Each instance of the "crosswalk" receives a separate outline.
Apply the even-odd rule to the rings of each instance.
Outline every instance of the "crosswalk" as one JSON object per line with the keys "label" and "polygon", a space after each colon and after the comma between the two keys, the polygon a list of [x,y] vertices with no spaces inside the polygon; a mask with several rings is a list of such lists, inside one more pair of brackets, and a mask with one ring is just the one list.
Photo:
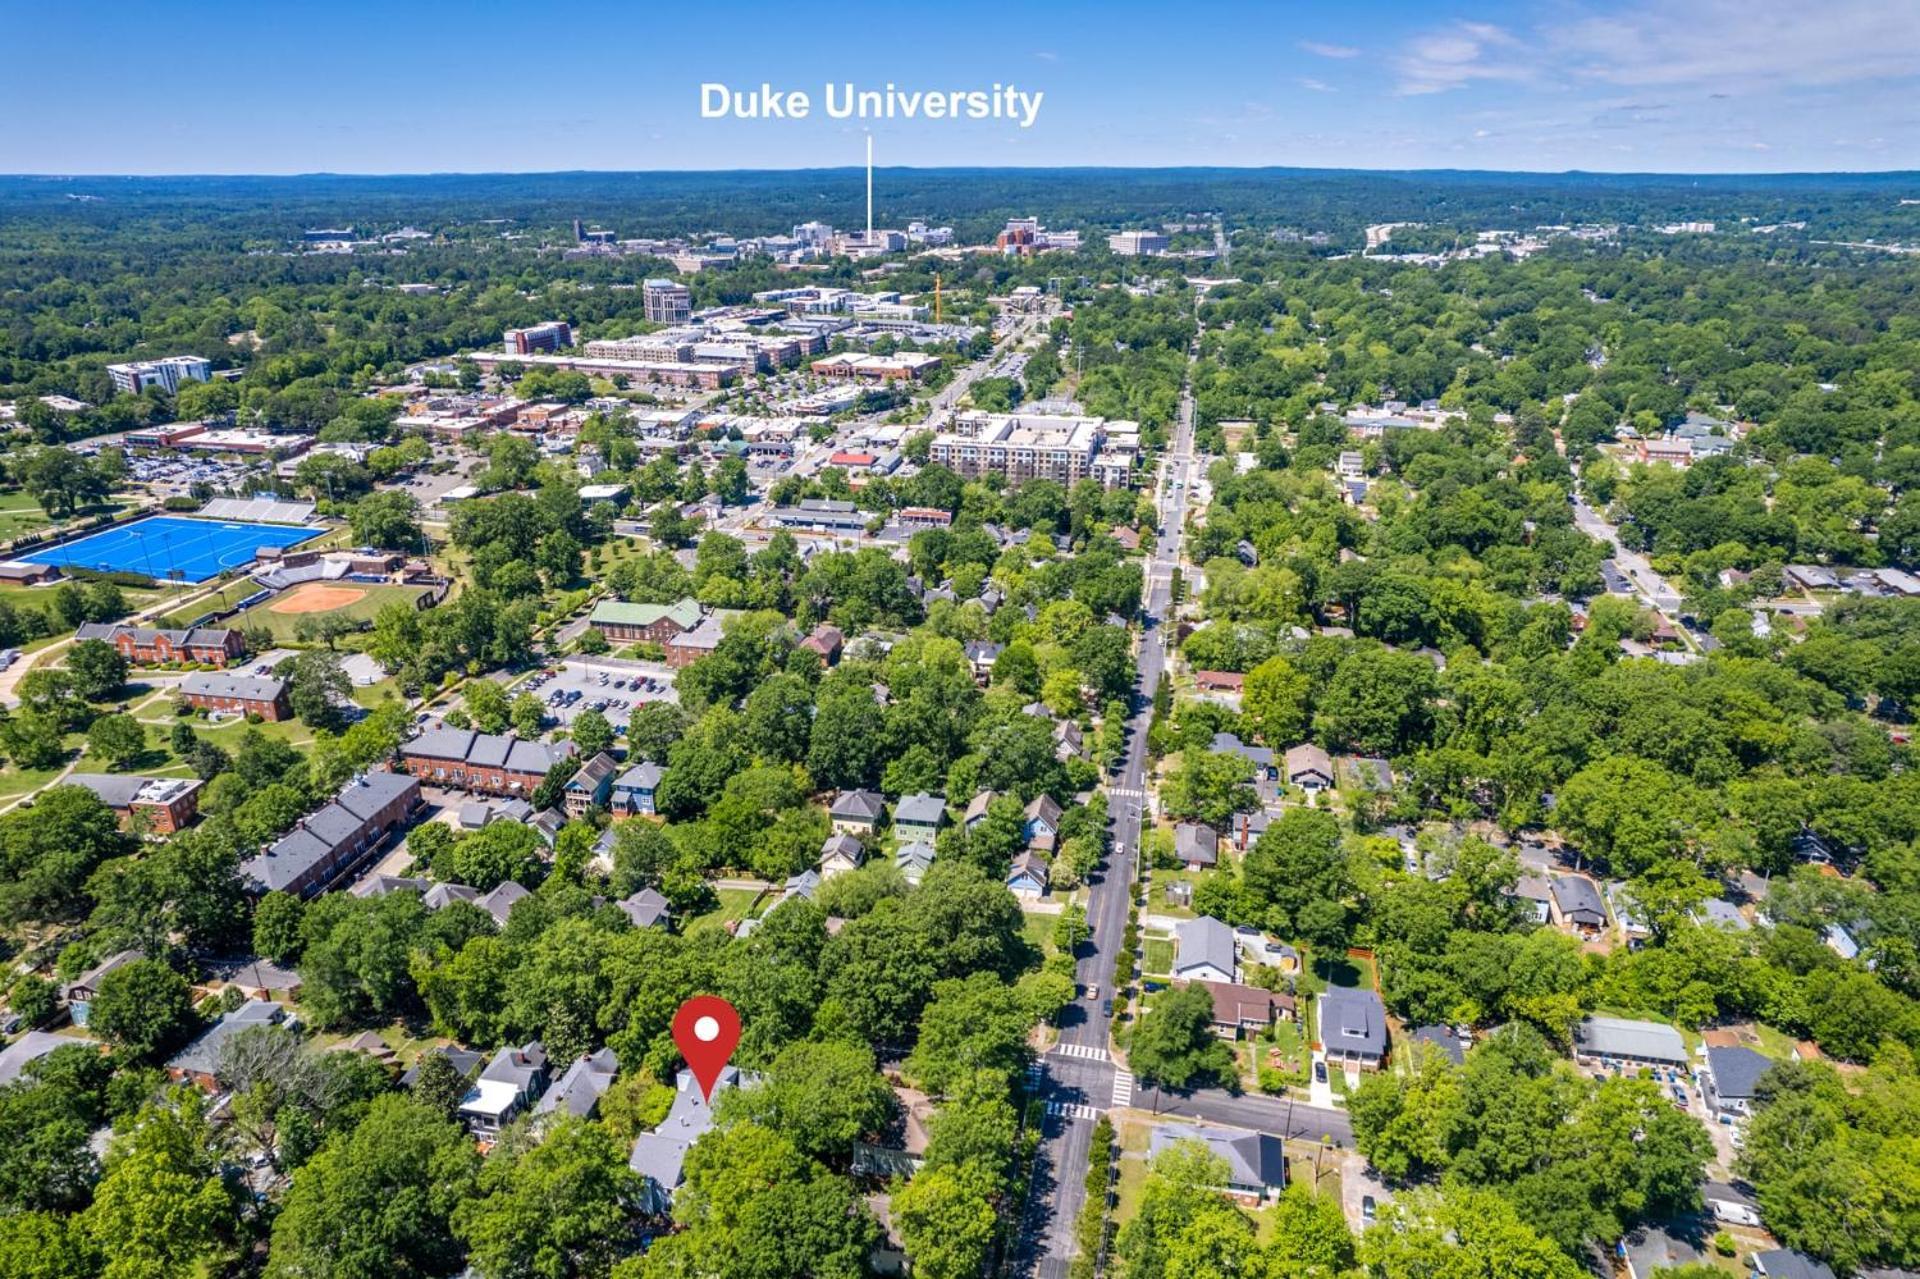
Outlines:
{"label": "crosswalk", "polygon": [[1077,1119],[1093,1120],[1098,1118],[1100,1113],[1096,1108],[1085,1104],[1053,1101],[1047,1104],[1047,1113],[1052,1116],[1064,1116]]}
{"label": "crosswalk", "polygon": [[1130,1072],[1123,1070],[1116,1070],[1114,1079],[1111,1104],[1115,1108],[1131,1107],[1134,1083],[1134,1078]]}
{"label": "crosswalk", "polygon": [[1102,1047],[1065,1043],[1059,1043],[1052,1051],[1062,1056],[1097,1061],[1110,1061],[1110,1054]]}
{"label": "crosswalk", "polygon": [[1109,796],[1127,799],[1144,799],[1145,793],[1143,789],[1130,787],[1109,787],[1108,792]]}

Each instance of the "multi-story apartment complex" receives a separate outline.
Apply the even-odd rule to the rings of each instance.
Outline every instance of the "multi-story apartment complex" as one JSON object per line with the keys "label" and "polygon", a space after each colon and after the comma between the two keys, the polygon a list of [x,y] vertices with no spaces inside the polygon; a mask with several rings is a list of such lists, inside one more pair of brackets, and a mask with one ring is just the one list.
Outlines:
{"label": "multi-story apartment complex", "polygon": [[239,867],[240,875],[254,893],[281,891],[307,897],[323,891],[358,866],[401,826],[421,803],[421,787],[413,777],[391,772],[371,772],[351,779],[334,800],[300,820],[291,832]]}
{"label": "multi-story apartment complex", "polygon": [[1138,429],[1134,423],[1112,423],[1097,417],[986,413],[978,410],[955,415],[950,430],[935,436],[929,459],[969,478],[995,473],[1016,482],[1040,477],[1067,484],[1091,477],[1108,488],[1125,486],[1131,482]]}
{"label": "multi-story apartment complex", "polygon": [[1135,230],[1127,230],[1108,236],[1108,245],[1111,252],[1121,256],[1156,256],[1166,253],[1170,245],[1170,237],[1158,232]]}
{"label": "multi-story apartment complex", "polygon": [[160,778],[121,774],[73,773],[67,779],[67,783],[80,786],[90,791],[125,822],[131,823],[137,818],[151,834],[171,834],[190,824],[197,813],[197,795],[203,783],[198,778]]}
{"label": "multi-story apartment complex", "polygon": [[481,793],[531,795],[555,764],[574,755],[571,743],[549,744],[521,739],[515,736],[481,733],[468,730],[443,727],[432,729],[401,746],[402,768],[430,784]]}
{"label": "multi-story apartment complex", "polygon": [[116,393],[141,394],[150,387],[158,387],[173,395],[184,381],[209,381],[211,374],[211,364],[206,358],[195,356],[172,356],[156,360],[111,364],[107,365],[107,371]]}
{"label": "multi-story apartment complex", "polygon": [[644,315],[647,322],[672,325],[688,323],[692,315],[692,302],[690,288],[672,280],[654,278],[645,280],[642,287]]}
{"label": "multi-story apartment complex", "polygon": [[175,661],[187,661],[223,666],[245,654],[245,641],[240,631],[227,628],[160,629],[98,623],[84,623],[76,630],[75,641],[100,640],[109,644],[133,664],[152,665]]}
{"label": "multi-story apartment complex", "polygon": [[573,346],[572,332],[569,324],[563,321],[554,321],[522,329],[509,329],[504,332],[503,339],[504,351],[509,355],[527,355],[558,351]]}
{"label": "multi-story apartment complex", "polygon": [[270,677],[236,676],[207,672],[193,672],[179,684],[179,695],[185,702],[199,709],[257,715],[263,720],[278,722],[292,717],[286,681]]}

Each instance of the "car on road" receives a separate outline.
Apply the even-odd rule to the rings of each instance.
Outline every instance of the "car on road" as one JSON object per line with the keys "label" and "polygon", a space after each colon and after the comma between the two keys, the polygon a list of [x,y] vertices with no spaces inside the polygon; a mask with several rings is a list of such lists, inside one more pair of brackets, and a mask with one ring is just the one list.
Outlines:
{"label": "car on road", "polygon": [[1094,984],[1087,984],[1084,989],[1084,998],[1091,1001],[1099,999],[1099,987]]}

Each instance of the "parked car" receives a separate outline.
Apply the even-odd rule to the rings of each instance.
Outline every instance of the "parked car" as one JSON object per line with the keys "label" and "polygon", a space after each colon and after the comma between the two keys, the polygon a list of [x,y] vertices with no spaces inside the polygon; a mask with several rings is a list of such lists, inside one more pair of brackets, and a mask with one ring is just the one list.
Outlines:
{"label": "parked car", "polygon": [[1370,1194],[1362,1197],[1361,1206],[1362,1218],[1370,1224],[1376,1220],[1377,1208],[1375,1200]]}
{"label": "parked car", "polygon": [[1328,1075],[1326,1066],[1323,1061],[1316,1061],[1314,1064],[1314,1077],[1316,1082],[1323,1083],[1328,1082]]}

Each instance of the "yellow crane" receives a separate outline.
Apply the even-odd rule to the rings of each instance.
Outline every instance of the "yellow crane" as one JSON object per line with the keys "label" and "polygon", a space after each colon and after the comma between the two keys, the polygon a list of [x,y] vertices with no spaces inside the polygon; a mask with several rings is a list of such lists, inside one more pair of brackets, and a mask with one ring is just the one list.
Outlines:
{"label": "yellow crane", "polygon": [[936,325],[941,324],[942,306],[942,278],[940,273],[935,272],[935,301],[934,308]]}

